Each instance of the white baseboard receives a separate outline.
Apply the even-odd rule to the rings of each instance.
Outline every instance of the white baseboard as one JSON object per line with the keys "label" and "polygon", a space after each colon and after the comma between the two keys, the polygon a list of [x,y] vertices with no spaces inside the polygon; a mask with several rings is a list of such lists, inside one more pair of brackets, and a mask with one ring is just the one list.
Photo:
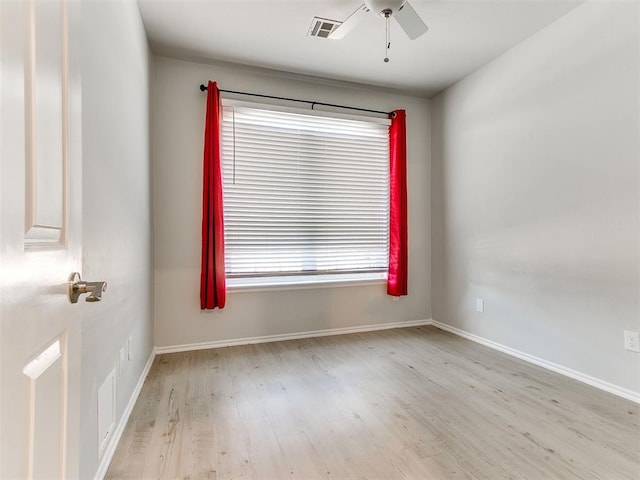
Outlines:
{"label": "white baseboard", "polygon": [[635,402],[640,404],[640,393],[615,385],[605,381],[582,373],[532,355],[517,350],[484,338],[449,325],[433,320],[432,324],[438,328],[507,354],[552,371],[566,376],[602,390]]}
{"label": "white baseboard", "polygon": [[116,428],[111,436],[111,440],[105,449],[100,461],[94,480],[103,480],[106,474],[118,444],[140,393],[145,380],[149,372],[155,358],[156,352],[154,347],[151,353],[137,383],[134,389],[127,405]]}
{"label": "white baseboard", "polygon": [[205,342],[198,343],[177,345],[162,347],[156,347],[156,354],[172,353],[205,349],[218,348],[232,346],[264,343],[327,336],[366,332],[389,329],[431,325],[433,321],[430,319],[423,320],[396,322],[352,327],[338,328],[275,335],[271,335],[255,337],[248,337],[236,339]]}

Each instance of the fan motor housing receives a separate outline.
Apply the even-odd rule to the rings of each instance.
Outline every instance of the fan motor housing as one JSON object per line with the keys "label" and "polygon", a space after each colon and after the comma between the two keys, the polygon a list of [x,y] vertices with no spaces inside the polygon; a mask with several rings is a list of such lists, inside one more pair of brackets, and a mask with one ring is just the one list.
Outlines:
{"label": "fan motor housing", "polygon": [[365,0],[364,2],[367,7],[374,13],[383,17],[385,16],[385,11],[391,10],[392,14],[398,11],[404,4],[406,0]]}

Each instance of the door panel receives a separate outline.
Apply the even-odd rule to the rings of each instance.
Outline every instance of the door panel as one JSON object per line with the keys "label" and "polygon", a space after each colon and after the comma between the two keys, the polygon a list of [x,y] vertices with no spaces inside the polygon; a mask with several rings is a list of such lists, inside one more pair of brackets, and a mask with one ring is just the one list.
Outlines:
{"label": "door panel", "polygon": [[72,271],[81,271],[81,103],[77,46],[80,6],[77,0],[0,0],[0,333],[0,479],[48,478],[76,478],[78,473],[80,334],[80,312],[85,302],[72,306],[67,297],[67,278]]}
{"label": "door panel", "polygon": [[68,110],[66,106],[68,57],[66,4],[60,0],[42,1],[26,1],[25,16],[25,96],[26,214],[26,249],[57,247],[63,246],[66,242],[66,207],[67,143]]}
{"label": "door panel", "polygon": [[62,462],[64,456],[65,434],[65,407],[66,401],[65,376],[66,350],[64,346],[64,338],[58,338],[25,367],[23,371],[30,379],[29,394],[29,422],[30,426],[29,437],[29,465],[28,478],[41,479],[51,478],[51,472],[59,472],[61,478],[64,474],[64,466]]}

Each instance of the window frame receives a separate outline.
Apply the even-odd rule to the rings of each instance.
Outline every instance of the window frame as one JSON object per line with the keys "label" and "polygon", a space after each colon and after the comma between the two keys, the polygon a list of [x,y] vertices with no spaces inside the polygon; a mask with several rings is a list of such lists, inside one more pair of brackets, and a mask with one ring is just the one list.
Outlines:
{"label": "window frame", "polygon": [[[388,224],[386,233],[387,239],[387,265],[380,269],[358,272],[350,271],[326,272],[322,271],[294,273],[284,272],[276,274],[260,273],[234,276],[226,272],[226,285],[229,290],[248,292],[252,291],[304,289],[386,284],[388,269],[388,256],[389,226]],[[264,103],[252,102],[234,98],[222,97],[221,102],[221,113],[224,112],[224,107],[246,107],[277,112],[307,115],[359,121],[368,121],[390,127],[391,121],[388,117],[374,116],[376,114],[349,114],[326,109],[305,109],[274,103]],[[223,147],[221,144],[221,164],[224,163]],[[224,129],[224,120],[222,120],[222,129]],[[225,195],[223,186],[223,200]],[[387,161],[390,153],[387,153]],[[387,182],[389,180],[387,170]]]}

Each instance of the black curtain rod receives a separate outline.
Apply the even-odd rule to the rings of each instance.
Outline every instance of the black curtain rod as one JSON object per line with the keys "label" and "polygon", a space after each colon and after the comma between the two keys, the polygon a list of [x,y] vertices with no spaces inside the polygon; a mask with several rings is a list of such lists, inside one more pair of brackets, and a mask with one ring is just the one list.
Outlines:
{"label": "black curtain rod", "polygon": [[[305,100],[284,97],[274,96],[229,90],[218,89],[220,92],[257,97],[289,101],[303,103],[311,104],[312,108],[317,105],[347,109],[359,111],[393,116],[395,112],[387,112],[375,110],[328,103]],[[206,91],[208,87],[201,83],[200,88],[202,92]]]}

